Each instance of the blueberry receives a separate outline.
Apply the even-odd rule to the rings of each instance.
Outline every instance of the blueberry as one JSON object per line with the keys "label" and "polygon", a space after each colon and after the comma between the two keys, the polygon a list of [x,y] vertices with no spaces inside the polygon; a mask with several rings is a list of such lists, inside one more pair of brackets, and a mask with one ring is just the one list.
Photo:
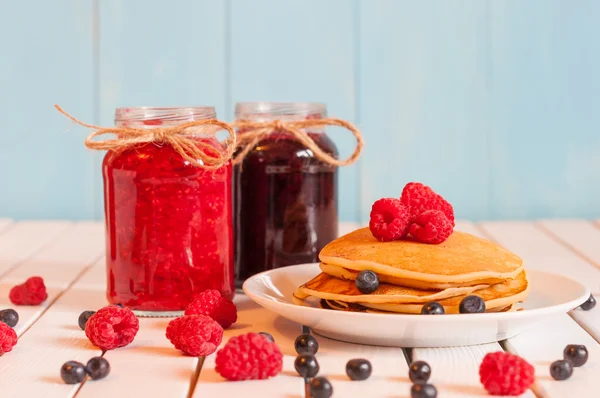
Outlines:
{"label": "blueberry", "polygon": [[364,294],[368,294],[372,293],[378,289],[379,285],[379,278],[374,272],[369,270],[359,272],[355,281],[356,286],[359,291]]}
{"label": "blueberry", "polygon": [[347,362],[346,367],[346,373],[351,380],[365,380],[371,376],[372,370],[372,365],[368,360],[364,359],[352,359]]}
{"label": "blueberry", "polygon": [[14,328],[17,324],[19,320],[19,316],[17,312],[15,310],[11,309],[5,309],[0,311],[0,322],[4,322],[5,323],[12,328]]}
{"label": "blueberry", "polygon": [[427,303],[422,307],[421,314],[434,315],[438,315],[445,314],[445,312],[444,307],[439,303],[434,301],[432,302]]}
{"label": "blueberry", "polygon": [[269,340],[271,342],[275,342],[275,340],[272,335],[266,332],[259,332],[258,334],[263,336]]}
{"label": "blueberry", "polygon": [[330,382],[324,377],[316,377],[310,381],[309,385],[310,393],[312,398],[330,398],[333,394],[333,388]]}
{"label": "blueberry", "polygon": [[550,372],[552,377],[556,380],[565,380],[571,377],[573,370],[573,366],[570,361],[564,360],[559,360],[552,363],[550,367]]}
{"label": "blueberry", "polygon": [[85,327],[88,320],[91,316],[95,314],[95,311],[83,311],[80,315],[78,321],[79,327],[83,330],[85,330]]}
{"label": "blueberry", "polygon": [[68,361],[62,365],[60,373],[63,380],[66,384],[76,384],[81,383],[85,379],[86,375],[86,370],[83,364],[75,361]]}
{"label": "blueberry", "polygon": [[93,380],[98,380],[106,377],[110,372],[110,366],[107,360],[102,357],[92,357],[88,362],[86,366],[86,370],[87,372]]}
{"label": "blueberry", "polygon": [[580,307],[582,310],[587,311],[591,310],[592,309],[596,306],[596,301],[593,295],[590,294],[590,296],[587,301],[583,303]]}
{"label": "blueberry", "polygon": [[298,354],[308,353],[313,355],[317,353],[319,348],[319,344],[315,337],[307,333],[303,333],[296,338],[295,343],[295,349]]}
{"label": "blueberry", "polygon": [[563,352],[564,359],[569,361],[575,367],[579,367],[583,365],[587,362],[588,358],[588,353],[587,348],[583,345],[567,345]]}
{"label": "blueberry", "polygon": [[300,354],[296,359],[294,364],[295,368],[299,375],[306,379],[315,377],[319,373],[320,367],[316,359],[313,355],[309,354]]}
{"label": "blueberry", "polygon": [[429,364],[423,361],[416,361],[412,362],[409,368],[409,377],[412,382],[416,384],[425,384],[429,379],[431,375],[431,368]]}
{"label": "blueberry", "polygon": [[485,303],[483,299],[478,296],[472,295],[464,297],[459,306],[459,312],[463,314],[474,313],[484,313],[486,309]]}
{"label": "blueberry", "polygon": [[437,389],[433,385],[429,384],[414,384],[411,389],[411,398],[437,398]]}

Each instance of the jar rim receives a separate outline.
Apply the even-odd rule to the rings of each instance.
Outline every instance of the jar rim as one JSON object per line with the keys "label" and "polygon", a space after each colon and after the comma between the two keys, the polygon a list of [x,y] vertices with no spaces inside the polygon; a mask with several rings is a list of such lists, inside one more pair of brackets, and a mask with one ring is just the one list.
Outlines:
{"label": "jar rim", "polygon": [[119,125],[126,124],[153,124],[147,122],[161,122],[155,124],[177,124],[185,122],[200,120],[211,119],[216,117],[215,107],[211,106],[185,106],[155,107],[141,106],[139,107],[120,107],[115,109],[115,124]]}
{"label": "jar rim", "polygon": [[325,103],[311,102],[280,102],[258,101],[256,102],[238,102],[235,106],[235,116],[239,119],[272,119],[281,118],[285,119],[290,118],[321,118],[326,117],[327,112]]}

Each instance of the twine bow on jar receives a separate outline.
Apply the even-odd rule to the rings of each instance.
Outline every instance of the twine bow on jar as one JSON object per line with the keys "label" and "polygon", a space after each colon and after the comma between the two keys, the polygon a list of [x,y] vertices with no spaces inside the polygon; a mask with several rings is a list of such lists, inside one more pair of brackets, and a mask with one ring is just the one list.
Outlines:
{"label": "twine bow on jar", "polygon": [[[169,127],[138,128],[126,127],[114,127],[106,128],[85,123],[77,119],[65,111],[60,106],[54,105],[58,111],[79,125],[96,130],[86,138],[85,145],[90,149],[116,151],[123,150],[137,145],[151,142],[169,144],[186,160],[194,166],[210,170],[218,169],[232,159],[234,151],[237,145],[237,138],[232,126],[227,123],[214,119],[206,119],[188,122]],[[210,144],[197,139],[199,128],[204,133],[210,133],[214,135],[218,130],[227,130],[230,136],[225,142],[225,150],[221,151]],[[94,142],[93,138],[111,133],[117,137]]]}
{"label": "twine bow on jar", "polygon": [[[240,131],[243,131],[238,134],[238,146],[242,149],[233,156],[233,164],[237,165],[243,162],[244,158],[265,138],[275,131],[284,131],[292,136],[298,141],[314,153],[315,157],[325,163],[335,166],[345,166],[354,163],[359,157],[364,145],[364,140],[361,131],[351,123],[337,118],[324,118],[322,119],[313,119],[293,121],[272,120],[263,122],[241,119],[236,122],[232,125]],[[322,128],[327,126],[337,126],[345,128],[353,134],[357,142],[354,152],[346,160],[340,160],[336,158],[322,149],[318,145],[305,130],[309,128]]]}

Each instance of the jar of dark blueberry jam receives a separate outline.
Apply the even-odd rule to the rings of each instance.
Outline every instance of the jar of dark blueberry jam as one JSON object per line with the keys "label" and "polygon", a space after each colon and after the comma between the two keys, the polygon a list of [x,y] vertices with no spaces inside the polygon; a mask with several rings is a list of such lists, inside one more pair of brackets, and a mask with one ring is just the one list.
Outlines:
{"label": "jar of dark blueberry jam", "polygon": [[[337,167],[325,163],[316,158],[313,153],[284,129],[274,130],[257,144],[234,169],[234,219],[236,242],[235,249],[236,283],[238,287],[249,277],[260,272],[284,266],[318,261],[318,255],[322,247],[337,237],[338,232]],[[278,120],[282,122],[324,118],[326,113],[325,105],[313,103],[258,103],[240,103],[236,105],[236,117],[238,121],[265,122]],[[325,133],[324,128],[312,128],[305,131],[323,151],[337,157],[337,148]],[[239,129],[238,136],[245,134],[244,129]]]}
{"label": "jar of dark blueberry jam", "polygon": [[[110,303],[121,304],[146,315],[174,315],[185,309],[194,295],[208,289],[216,289],[229,298],[234,294],[232,218],[231,188],[232,168],[230,161],[216,170],[209,170],[189,164],[169,143],[148,142],[121,150],[107,152],[103,162],[104,193],[107,239],[107,295]],[[213,107],[195,107],[191,108],[121,108],[116,110],[116,126],[147,129],[160,127],[166,128],[192,121],[216,118]],[[223,145],[203,127],[194,131],[193,139],[222,152]]]}

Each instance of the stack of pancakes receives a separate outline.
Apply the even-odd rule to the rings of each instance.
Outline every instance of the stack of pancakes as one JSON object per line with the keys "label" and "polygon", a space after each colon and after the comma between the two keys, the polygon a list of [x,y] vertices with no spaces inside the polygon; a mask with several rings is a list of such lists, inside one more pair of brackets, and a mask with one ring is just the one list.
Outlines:
{"label": "stack of pancakes", "polygon": [[[420,313],[424,304],[433,301],[440,303],[447,313],[458,313],[461,300],[469,295],[477,295],[485,301],[487,313],[514,310],[517,303],[523,301],[528,293],[528,282],[520,257],[493,243],[463,232],[454,231],[446,241],[438,245],[426,244],[408,240],[398,240],[390,242],[381,242],[374,238],[368,228],[362,228],[338,239],[325,246],[319,256],[321,273],[297,289],[295,296],[302,300],[310,296],[319,298],[323,307],[337,310],[406,313]],[[360,271],[369,270],[377,274],[381,285],[371,294],[361,293],[356,286],[355,280]]]}

